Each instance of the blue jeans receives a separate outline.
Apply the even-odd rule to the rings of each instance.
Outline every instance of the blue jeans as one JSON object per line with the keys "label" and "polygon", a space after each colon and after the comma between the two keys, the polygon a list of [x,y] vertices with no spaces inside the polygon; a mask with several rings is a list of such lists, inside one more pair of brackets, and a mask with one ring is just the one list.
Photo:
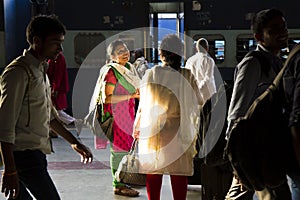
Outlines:
{"label": "blue jeans", "polygon": [[287,182],[273,189],[267,188],[261,191],[255,191],[256,194],[254,196],[254,191],[250,191],[246,189],[245,190],[241,190],[241,183],[234,177],[233,176],[233,181],[231,187],[228,192],[225,198],[227,200],[247,200],[258,199],[277,200],[291,200],[291,195]]}
{"label": "blue jeans", "polygon": [[61,200],[55,186],[51,178],[48,173],[47,168],[47,162],[45,154],[38,150],[27,150],[25,151],[18,151],[14,152],[14,156],[15,162],[17,169],[20,182],[20,192],[16,200],[31,200],[33,199],[26,189],[26,187],[37,200]]}
{"label": "blue jeans", "polygon": [[288,172],[288,178],[289,178],[291,183],[290,187],[292,195],[292,200],[299,200],[300,198],[300,171],[296,170],[298,171],[295,170],[295,171]]}

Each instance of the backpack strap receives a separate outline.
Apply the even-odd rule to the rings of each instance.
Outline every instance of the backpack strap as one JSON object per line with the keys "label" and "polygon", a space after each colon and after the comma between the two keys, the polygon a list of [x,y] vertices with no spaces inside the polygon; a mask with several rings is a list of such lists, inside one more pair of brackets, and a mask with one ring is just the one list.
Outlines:
{"label": "backpack strap", "polygon": [[284,64],[284,65],[279,72],[275,78],[272,84],[259,96],[255,99],[249,108],[247,112],[244,117],[245,118],[249,118],[249,117],[252,113],[255,108],[257,103],[264,99],[267,94],[268,96],[268,92],[271,91],[273,91],[277,89],[278,89],[282,79],[283,74],[288,65],[288,64],[294,56],[300,49],[300,45],[296,45],[289,54],[287,59]]}
{"label": "backpack strap", "polygon": [[29,127],[30,121],[30,100],[29,95],[30,95],[29,91],[30,87],[30,82],[33,78],[34,77],[32,69],[21,59],[23,57],[20,57],[16,59],[8,66],[9,68],[16,67],[17,67],[24,70],[26,72],[28,79],[28,80],[25,91],[23,98],[23,102],[25,100],[26,94],[28,94],[27,103],[28,107],[27,109],[28,113],[28,117],[26,125],[26,127]]}

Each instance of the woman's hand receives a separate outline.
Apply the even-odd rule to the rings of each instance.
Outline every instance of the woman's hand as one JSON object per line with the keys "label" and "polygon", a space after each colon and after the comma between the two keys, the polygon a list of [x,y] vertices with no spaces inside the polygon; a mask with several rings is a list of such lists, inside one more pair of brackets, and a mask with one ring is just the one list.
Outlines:
{"label": "woman's hand", "polygon": [[140,135],[140,121],[141,113],[141,109],[139,109],[136,114],[136,118],[134,122],[133,128],[134,128],[132,136],[134,137],[132,138],[139,139]]}
{"label": "woman's hand", "polygon": [[140,89],[138,87],[136,90],[137,95],[138,94],[140,94]]}
{"label": "woman's hand", "polygon": [[131,98],[135,98],[140,99],[140,92],[138,88],[134,94],[132,94]]}
{"label": "woman's hand", "polygon": [[140,130],[136,129],[135,128],[132,135],[134,137],[132,138],[139,139],[140,134]]}

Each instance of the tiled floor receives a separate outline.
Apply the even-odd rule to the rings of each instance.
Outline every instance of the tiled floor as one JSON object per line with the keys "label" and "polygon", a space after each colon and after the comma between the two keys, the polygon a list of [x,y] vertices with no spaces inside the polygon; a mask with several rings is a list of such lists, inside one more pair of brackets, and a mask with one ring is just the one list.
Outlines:
{"label": "tiled floor", "polygon": [[[94,161],[92,164],[86,165],[80,163],[80,158],[64,140],[60,137],[53,139],[53,144],[55,153],[48,156],[48,166],[49,172],[57,187],[62,200],[118,200],[129,199],[131,198],[115,195],[113,193],[113,189],[111,184],[112,180],[109,164],[109,146],[105,149],[97,150],[94,147],[94,138],[88,129],[83,129],[80,137],[83,143],[90,147],[94,154]],[[172,196],[169,177],[164,175],[161,200],[173,200]],[[200,186],[192,186],[189,190],[187,200],[201,200]],[[145,186],[136,188],[140,192],[140,196],[134,199],[147,200],[147,198]],[[5,200],[4,196],[0,193],[0,200]]]}

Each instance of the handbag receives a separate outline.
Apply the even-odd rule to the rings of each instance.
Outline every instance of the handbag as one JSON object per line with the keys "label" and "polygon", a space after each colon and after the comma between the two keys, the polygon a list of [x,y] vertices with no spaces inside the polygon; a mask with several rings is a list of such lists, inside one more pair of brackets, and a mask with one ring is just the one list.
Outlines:
{"label": "handbag", "polygon": [[97,136],[101,138],[104,136],[110,141],[114,140],[113,139],[113,136],[112,127],[114,119],[111,115],[107,117],[103,122],[102,119],[102,105],[100,104],[96,104],[93,110],[91,110],[89,114],[84,118],[84,124],[91,129],[92,133]]}
{"label": "handbag", "polygon": [[119,164],[118,168],[115,174],[117,181],[133,185],[138,185],[145,186],[146,184],[146,174],[143,174],[139,173],[139,169],[140,163],[138,159],[137,152],[137,144],[138,142],[136,138],[133,142],[132,146],[128,154],[124,156]]}

